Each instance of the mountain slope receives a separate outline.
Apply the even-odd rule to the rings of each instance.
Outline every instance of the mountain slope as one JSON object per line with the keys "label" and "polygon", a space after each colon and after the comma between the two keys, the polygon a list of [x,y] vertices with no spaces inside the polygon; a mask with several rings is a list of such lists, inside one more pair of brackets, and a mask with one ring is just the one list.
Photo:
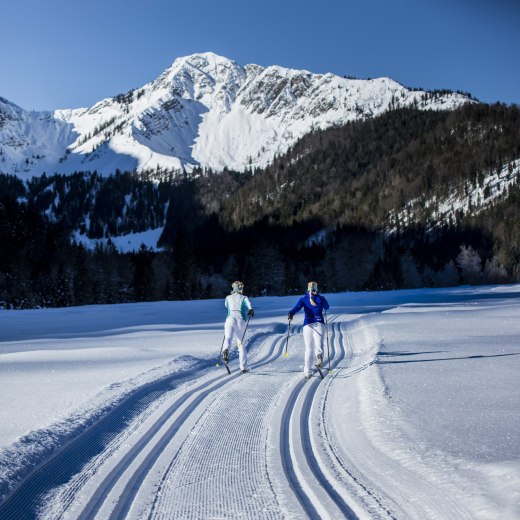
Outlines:
{"label": "mountain slope", "polygon": [[[520,280],[520,107],[471,103],[451,112],[404,109],[390,111],[378,117],[308,134],[265,169],[253,172],[197,175],[182,182],[150,182],[130,173],[107,176],[84,173],[36,177],[26,182],[15,177],[0,174],[0,303],[17,307],[217,296],[228,289],[226,279],[246,278],[252,294],[281,294],[295,292],[306,279],[317,278],[328,291],[448,285],[458,283],[497,282]],[[469,245],[475,252],[476,273],[466,271],[458,262],[462,246],[466,252]],[[133,255],[119,255],[114,245],[121,251],[140,250]],[[141,243],[164,251],[152,254]],[[90,252],[74,244],[74,240],[94,249]]]}
{"label": "mountain slope", "polygon": [[266,166],[278,155],[285,153],[296,141],[313,130],[324,129],[379,115],[393,108],[414,107],[424,110],[452,110],[472,101],[469,96],[447,92],[427,92],[408,89],[388,78],[368,80],[347,79],[331,74],[318,74],[274,66],[264,67],[249,64],[243,67],[228,59],[211,53],[202,53],[178,59],[155,80],[138,89],[103,100],[88,108],[50,112],[27,112],[0,97],[0,172],[29,176],[58,172],[67,174],[76,171],[97,171],[106,174],[114,173],[116,169],[142,172],[160,178],[165,171],[175,172],[190,171],[197,166],[222,172],[225,168],[239,171]]}
{"label": "mountain slope", "polygon": [[[279,157],[265,170],[258,172],[235,193],[232,199],[225,201],[219,216],[228,226],[238,228],[268,219],[270,223],[289,227],[298,222],[321,221],[324,226],[359,225],[374,229],[434,221],[439,224],[448,223],[450,213],[454,218],[457,209],[466,208],[463,213],[476,214],[489,201],[505,197],[507,186],[518,183],[518,164],[520,157],[520,110],[516,107],[472,103],[452,112],[428,112],[409,109],[394,110],[376,118],[352,123],[307,135],[284,155]],[[443,215],[436,213],[436,206]],[[443,210],[444,200],[448,206]]]}

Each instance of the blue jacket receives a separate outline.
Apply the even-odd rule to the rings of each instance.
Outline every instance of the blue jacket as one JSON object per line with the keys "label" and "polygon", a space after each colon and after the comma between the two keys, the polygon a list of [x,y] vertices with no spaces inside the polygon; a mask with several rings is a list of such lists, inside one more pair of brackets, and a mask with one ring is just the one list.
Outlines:
{"label": "blue jacket", "polygon": [[315,307],[310,302],[310,294],[306,293],[304,296],[300,297],[297,303],[288,313],[294,316],[303,306],[305,315],[304,321],[304,325],[312,323],[324,323],[324,318],[322,312],[329,309],[329,305],[324,296],[317,294],[314,297]]}

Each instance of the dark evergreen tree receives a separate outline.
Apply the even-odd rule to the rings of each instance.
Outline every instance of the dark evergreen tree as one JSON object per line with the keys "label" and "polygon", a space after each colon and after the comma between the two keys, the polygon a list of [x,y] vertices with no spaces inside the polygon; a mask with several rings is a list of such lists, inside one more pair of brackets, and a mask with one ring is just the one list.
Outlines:
{"label": "dark evergreen tree", "polygon": [[154,281],[152,265],[152,254],[143,243],[135,256],[134,261],[133,288],[134,298],[137,301],[150,301],[152,297],[154,285]]}
{"label": "dark evergreen tree", "polygon": [[196,277],[196,263],[193,254],[193,250],[184,232],[185,231],[179,231],[176,236],[173,248],[173,280],[174,294],[173,296],[175,300],[183,300],[200,297],[197,293],[198,287]]}

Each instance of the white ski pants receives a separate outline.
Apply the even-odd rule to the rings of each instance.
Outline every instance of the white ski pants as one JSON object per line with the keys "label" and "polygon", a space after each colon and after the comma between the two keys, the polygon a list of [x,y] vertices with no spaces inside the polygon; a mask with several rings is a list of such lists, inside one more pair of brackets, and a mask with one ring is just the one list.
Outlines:
{"label": "white ski pants", "polygon": [[240,370],[244,370],[247,369],[247,352],[241,340],[242,340],[246,327],[246,322],[242,319],[236,319],[229,315],[226,319],[224,328],[225,332],[224,349],[230,349],[233,340],[235,340],[238,347]]}
{"label": "white ski pants", "polygon": [[319,354],[323,355],[323,349],[325,337],[325,325],[322,323],[311,323],[303,326],[303,335],[305,346],[304,371],[305,376],[311,376],[313,373],[313,367],[315,364],[315,357]]}

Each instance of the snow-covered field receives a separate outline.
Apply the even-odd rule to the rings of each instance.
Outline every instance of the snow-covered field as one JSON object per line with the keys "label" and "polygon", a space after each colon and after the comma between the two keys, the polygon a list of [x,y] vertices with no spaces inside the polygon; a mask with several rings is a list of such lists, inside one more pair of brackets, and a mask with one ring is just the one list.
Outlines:
{"label": "snow-covered field", "polygon": [[287,346],[287,314],[297,297],[271,297],[252,299],[256,314],[247,331],[251,373],[239,374],[236,352],[231,358],[231,375],[215,364],[222,341],[225,312],[222,300],[154,303],[0,312],[0,518],[193,518],[317,518],[520,519],[520,416],[518,407],[520,366],[520,285],[326,295],[331,305],[328,322],[331,371],[303,382],[302,314],[296,315]]}

